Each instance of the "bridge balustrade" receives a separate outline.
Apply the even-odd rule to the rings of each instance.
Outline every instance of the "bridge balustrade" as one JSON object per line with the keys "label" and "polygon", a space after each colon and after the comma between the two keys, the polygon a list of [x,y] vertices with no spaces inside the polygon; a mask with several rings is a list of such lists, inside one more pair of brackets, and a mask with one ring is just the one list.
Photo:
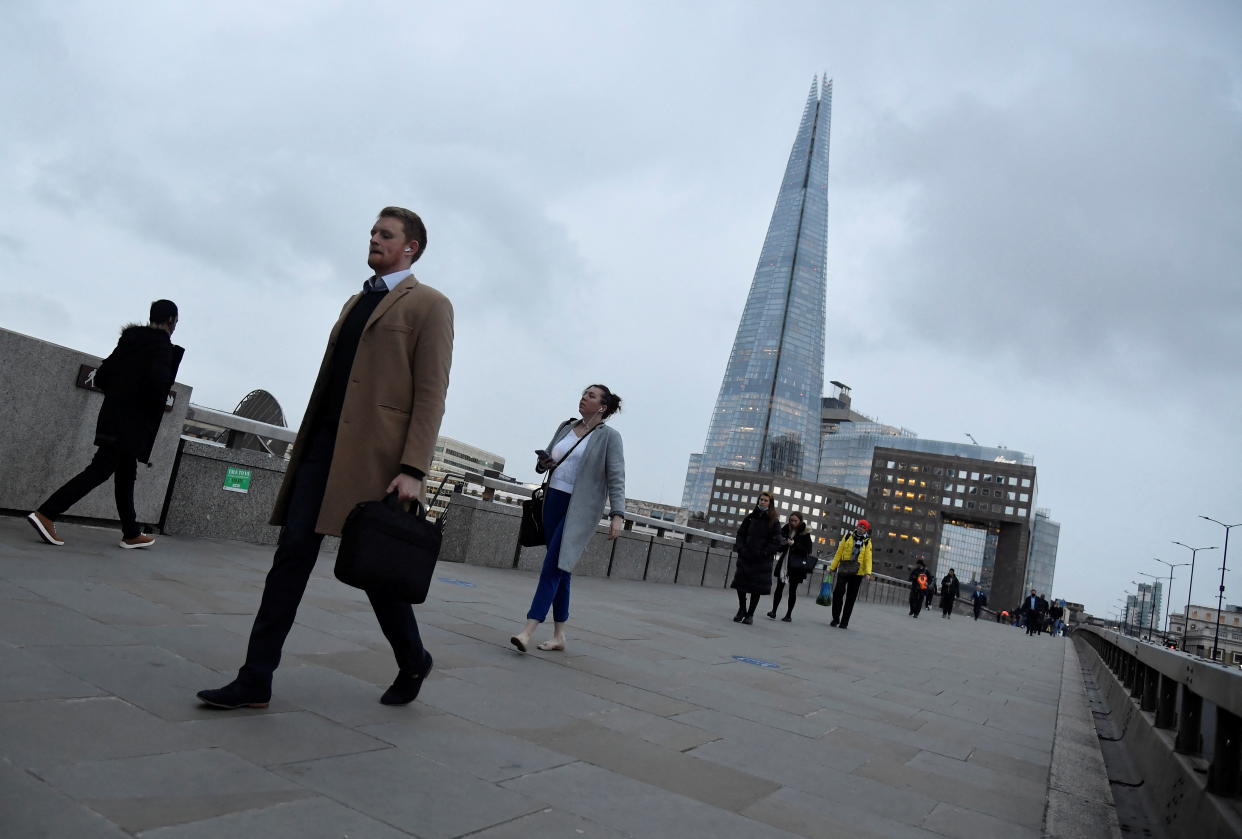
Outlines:
{"label": "bridge balustrade", "polygon": [[1152,713],[1154,728],[1172,732],[1175,753],[1200,758],[1208,763],[1206,788],[1209,793],[1230,798],[1242,797],[1242,671],[1198,658],[1094,626],[1083,626],[1075,633],[1092,646],[1138,704],[1141,711]]}

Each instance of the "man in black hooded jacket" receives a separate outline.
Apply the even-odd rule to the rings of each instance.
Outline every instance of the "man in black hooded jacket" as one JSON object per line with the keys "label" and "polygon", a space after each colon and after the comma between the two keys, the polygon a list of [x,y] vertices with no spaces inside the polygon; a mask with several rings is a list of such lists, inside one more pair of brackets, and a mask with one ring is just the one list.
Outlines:
{"label": "man in black hooded jacket", "polygon": [[95,373],[94,384],[106,394],[98,418],[94,443],[98,448],[92,462],[80,473],[65,484],[27,517],[42,540],[53,545],[64,545],[54,526],[54,520],[110,477],[114,476],[115,501],[122,528],[121,548],[147,548],[155,539],[142,533],[134,506],[134,489],[138,461],[148,463],[169,394],[174,382],[184,350],[170,341],[178,320],[178,309],[171,300],[157,300],[151,304],[148,326],[132,325],[125,328],[116,347]]}

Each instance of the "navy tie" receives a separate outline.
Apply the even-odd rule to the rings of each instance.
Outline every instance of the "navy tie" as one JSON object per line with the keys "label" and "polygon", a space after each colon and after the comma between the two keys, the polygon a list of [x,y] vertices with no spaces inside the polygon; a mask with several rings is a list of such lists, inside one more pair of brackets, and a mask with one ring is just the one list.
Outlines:
{"label": "navy tie", "polygon": [[363,289],[364,293],[383,291],[387,291],[387,285],[380,276],[376,275],[364,282]]}

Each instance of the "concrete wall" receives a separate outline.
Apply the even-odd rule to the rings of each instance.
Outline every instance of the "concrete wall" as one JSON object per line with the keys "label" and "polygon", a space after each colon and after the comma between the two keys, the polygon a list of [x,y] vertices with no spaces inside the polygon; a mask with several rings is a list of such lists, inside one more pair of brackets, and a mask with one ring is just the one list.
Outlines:
{"label": "concrete wall", "polygon": [[[1169,836],[1189,838],[1239,836],[1236,800],[1210,794],[1206,791],[1207,763],[1201,756],[1182,755],[1175,752],[1175,731],[1154,728],[1154,713],[1142,711],[1139,702],[1106,664],[1085,636],[1093,628],[1087,627],[1071,635],[1081,662],[1083,675],[1092,679],[1107,707],[1108,744],[1119,737],[1123,760],[1132,761],[1149,807]],[[1204,714],[1212,712],[1210,703],[1204,702]]]}
{"label": "concrete wall", "polygon": [[[668,584],[728,586],[733,558],[729,549],[724,547],[711,548],[704,542],[686,542],[626,531],[615,541],[608,540],[606,526],[597,528],[574,572],[578,576],[603,577]],[[542,566],[546,549],[542,546],[518,549],[517,540],[520,521],[520,508],[455,494],[448,507],[441,561],[508,568],[513,567],[515,555],[519,570],[538,571]],[[818,576],[814,584],[818,590]]]}
{"label": "concrete wall", "polygon": [[[0,482],[0,509],[28,512],[86,466],[95,454],[94,429],[104,394],[75,386],[80,365],[98,366],[103,358],[0,328],[0,461],[5,479]],[[134,503],[140,521],[150,525],[159,521],[192,388],[179,383],[174,386],[176,397],[173,409],[165,414],[152,454],[152,468],[139,464]],[[66,515],[117,522],[112,484],[109,480],[68,511]],[[96,348],[107,354],[113,346]]]}
{"label": "concrete wall", "polygon": [[[441,553],[441,561],[464,563],[503,568],[512,568],[520,523],[520,508],[492,503],[460,494],[453,496],[445,518],[444,540]],[[543,548],[522,549],[527,563],[542,563]]]}
{"label": "concrete wall", "polygon": [[[240,449],[229,449],[195,441],[183,440],[164,529],[169,534],[240,540],[263,544],[275,544],[280,529],[267,523],[284,476],[287,461],[264,453]],[[247,494],[222,489],[228,465],[251,469],[251,481]]]}

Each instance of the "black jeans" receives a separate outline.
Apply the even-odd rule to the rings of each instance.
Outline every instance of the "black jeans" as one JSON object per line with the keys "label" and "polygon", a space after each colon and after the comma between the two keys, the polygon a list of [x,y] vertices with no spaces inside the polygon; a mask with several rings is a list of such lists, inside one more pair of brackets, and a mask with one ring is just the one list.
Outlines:
{"label": "black jeans", "polygon": [[917,589],[910,594],[910,615],[917,617],[922,610],[925,597],[923,590]]}
{"label": "black jeans", "polygon": [[838,573],[833,589],[832,609],[833,621],[842,626],[848,625],[859,587],[863,579],[862,575],[857,574],[845,575]]}
{"label": "black jeans", "polygon": [[[296,613],[322,544],[323,535],[314,531],[328,477],[335,441],[332,430],[314,431],[292,480],[285,521],[250,636],[245,663],[239,674],[239,680],[254,687],[270,688],[273,675],[280,661],[283,645],[296,617]],[[367,595],[384,635],[392,647],[400,670],[416,670],[423,666],[424,649],[412,607],[409,603],[393,599],[380,592],[368,591]]]}
{"label": "black jeans", "polygon": [[61,487],[38,508],[38,512],[50,519],[54,520],[109,478],[114,475],[114,495],[118,516],[121,522],[123,538],[132,539],[141,534],[134,505],[134,488],[137,470],[137,461],[135,457],[124,453],[112,446],[100,446],[90,464],[81,472]]}

